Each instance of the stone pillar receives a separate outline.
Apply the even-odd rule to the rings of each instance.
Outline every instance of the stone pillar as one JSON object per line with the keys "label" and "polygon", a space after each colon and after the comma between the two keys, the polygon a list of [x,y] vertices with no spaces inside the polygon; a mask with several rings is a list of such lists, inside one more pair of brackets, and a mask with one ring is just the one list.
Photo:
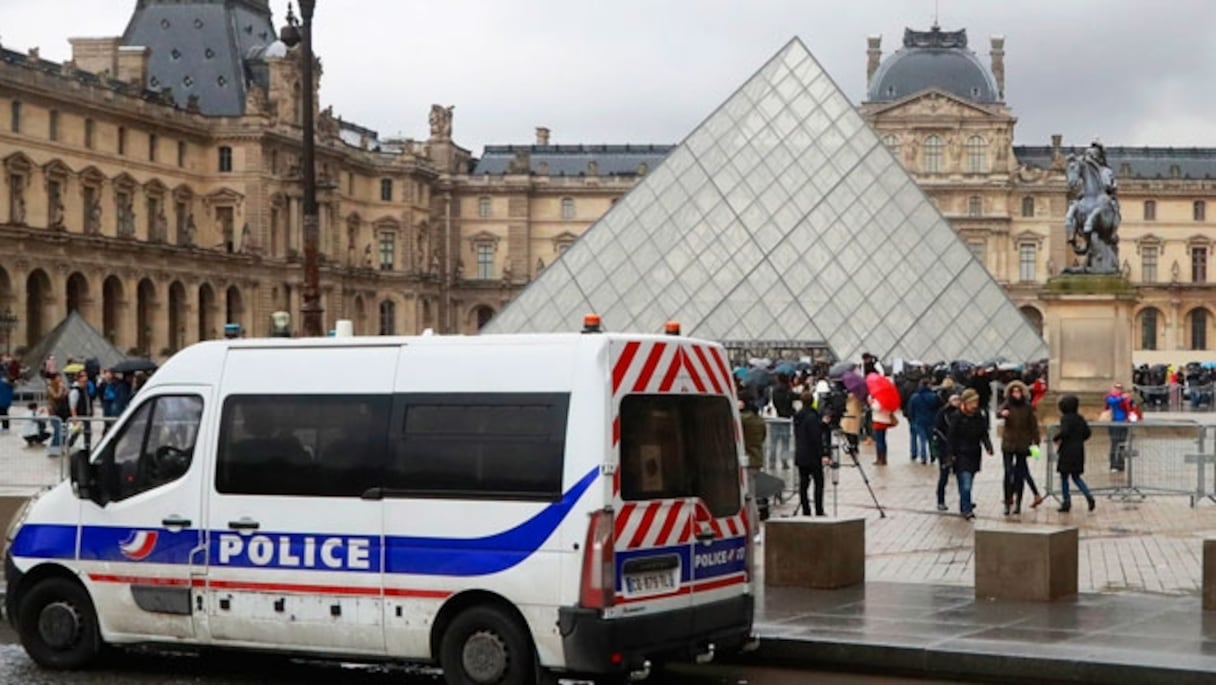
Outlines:
{"label": "stone pillar", "polygon": [[181,320],[185,330],[182,339],[183,345],[187,346],[201,340],[198,317],[199,299],[199,285],[197,281],[192,281],[186,287],[186,295]]}
{"label": "stone pillar", "polygon": [[765,524],[764,560],[765,584],[770,587],[791,586],[807,588],[833,589],[864,583],[865,577],[865,519],[839,519],[794,517],[768,520]]}
{"label": "stone pillar", "polygon": [[128,349],[136,346],[139,340],[138,319],[138,278],[126,277],[123,281],[123,299],[117,306],[120,316],[115,346],[125,355]]}
{"label": "stone pillar", "polygon": [[872,35],[867,38],[867,59],[866,80],[867,88],[871,87],[873,77],[880,65],[881,61],[881,35]]}
{"label": "stone pillar", "polygon": [[1115,381],[1131,388],[1133,312],[1137,296],[1135,288],[1120,275],[1066,274],[1049,279],[1039,297],[1045,308],[1044,327],[1050,351],[1049,371],[1050,385],[1049,395],[1040,405],[1040,419],[1048,423],[1056,419],[1058,398],[1065,394],[1078,395],[1082,414],[1093,420],[1102,410],[1104,396]]}
{"label": "stone pillar", "polygon": [[1050,601],[1076,595],[1078,590],[1078,530],[1074,527],[1020,527],[1005,529],[977,529],[974,534],[975,546],[975,597],[979,599]]}

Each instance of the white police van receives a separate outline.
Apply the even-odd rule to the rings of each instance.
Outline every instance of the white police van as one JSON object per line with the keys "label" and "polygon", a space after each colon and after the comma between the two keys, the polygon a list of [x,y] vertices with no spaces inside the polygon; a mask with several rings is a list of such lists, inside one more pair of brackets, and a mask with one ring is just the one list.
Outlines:
{"label": "white police van", "polygon": [[107,644],[153,643],[271,650],[330,657],[438,662],[449,683],[525,683],[559,674],[640,676],[654,659],[681,660],[744,647],[750,639],[753,612],[751,539],[739,466],[742,446],[732,385],[722,348],[711,342],[662,335],[554,334],[518,336],[232,340],[200,343],[177,354],[154,375],[92,455],[72,455],[72,478],[32,501],[11,524],[5,561],[8,615],[30,657],[47,668],[85,668]]}

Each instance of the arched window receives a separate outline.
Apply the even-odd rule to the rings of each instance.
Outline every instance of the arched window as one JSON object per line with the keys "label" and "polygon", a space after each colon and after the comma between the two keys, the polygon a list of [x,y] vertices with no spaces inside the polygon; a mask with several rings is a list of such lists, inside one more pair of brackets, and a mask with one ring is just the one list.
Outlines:
{"label": "arched window", "polygon": [[966,142],[966,146],[967,164],[966,169],[967,173],[986,173],[986,143],[984,139],[978,135],[969,137]]}
{"label": "arched window", "polygon": [[888,134],[882,137],[882,143],[898,158],[900,150],[899,140],[895,134]]}
{"label": "arched window", "polygon": [[396,331],[395,318],[395,303],[389,300],[385,300],[380,303],[379,308],[379,335],[394,335]]}
{"label": "arched window", "polygon": [[925,139],[923,153],[923,171],[926,173],[940,173],[942,169],[943,145],[942,139],[936,135],[930,135]]}
{"label": "arched window", "polygon": [[982,216],[983,208],[982,198],[977,195],[969,196],[968,205],[968,215],[972,217],[978,217]]}
{"label": "arched window", "polygon": [[1160,313],[1158,309],[1150,307],[1143,310],[1139,315],[1139,342],[1138,349],[1145,350],[1158,350],[1158,338],[1157,334],[1160,321]]}
{"label": "arched window", "polygon": [[1190,350],[1207,350],[1208,311],[1201,307],[1192,310],[1188,316],[1188,323],[1190,330]]}
{"label": "arched window", "polygon": [[1144,203],[1143,219],[1147,221],[1152,221],[1156,220],[1156,204],[1155,200],[1146,200]]}
{"label": "arched window", "polygon": [[1034,198],[1030,196],[1027,196],[1022,199],[1021,215],[1025,218],[1032,218],[1035,214],[1035,207]]}
{"label": "arched window", "polygon": [[1203,200],[1196,200],[1193,204],[1193,221],[1202,222],[1206,220],[1206,202]]}

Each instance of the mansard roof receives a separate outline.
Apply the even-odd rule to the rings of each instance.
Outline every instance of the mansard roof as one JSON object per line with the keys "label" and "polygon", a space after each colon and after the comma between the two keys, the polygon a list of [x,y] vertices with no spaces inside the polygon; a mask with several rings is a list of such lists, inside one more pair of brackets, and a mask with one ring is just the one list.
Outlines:
{"label": "mansard roof", "polygon": [[523,155],[528,156],[531,173],[546,173],[552,176],[569,176],[590,175],[589,164],[594,161],[597,174],[603,176],[633,176],[638,174],[640,167],[644,164],[646,170],[654,170],[676,146],[671,145],[635,144],[621,145],[487,145],[481,158],[476,164],[472,173],[476,175],[498,175],[505,174],[514,160]]}
{"label": "mansard roof", "polygon": [[[1216,148],[1132,147],[1108,147],[1105,150],[1109,165],[1119,178],[1146,179],[1216,179]],[[1044,168],[1050,168],[1053,150],[1051,146],[1014,146],[1014,153],[1019,163]],[[1071,154],[1082,154],[1086,147],[1061,147],[1061,153],[1066,157]]]}

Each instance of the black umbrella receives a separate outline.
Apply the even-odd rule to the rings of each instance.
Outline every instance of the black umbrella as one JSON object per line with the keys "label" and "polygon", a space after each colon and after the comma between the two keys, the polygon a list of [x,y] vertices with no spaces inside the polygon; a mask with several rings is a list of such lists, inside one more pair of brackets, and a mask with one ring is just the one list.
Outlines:
{"label": "black umbrella", "polygon": [[149,372],[158,369],[157,364],[146,358],[132,358],[121,361],[110,368],[112,371],[118,373],[133,373],[141,371]]}

